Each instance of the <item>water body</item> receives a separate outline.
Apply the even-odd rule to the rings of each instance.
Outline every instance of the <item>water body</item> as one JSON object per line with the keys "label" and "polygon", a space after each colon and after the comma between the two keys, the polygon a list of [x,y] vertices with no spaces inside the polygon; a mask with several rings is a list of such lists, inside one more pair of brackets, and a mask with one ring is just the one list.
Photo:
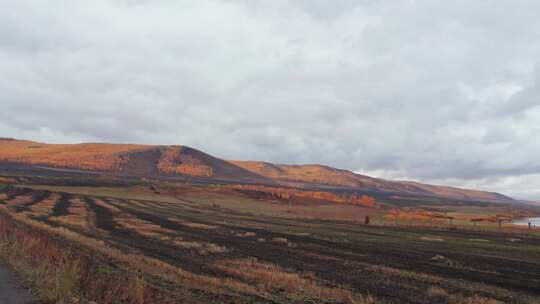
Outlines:
{"label": "water body", "polygon": [[531,225],[536,227],[540,227],[540,217],[535,217],[533,218],[529,218],[517,219],[513,220],[513,224],[518,225],[528,225],[529,222],[531,222]]}

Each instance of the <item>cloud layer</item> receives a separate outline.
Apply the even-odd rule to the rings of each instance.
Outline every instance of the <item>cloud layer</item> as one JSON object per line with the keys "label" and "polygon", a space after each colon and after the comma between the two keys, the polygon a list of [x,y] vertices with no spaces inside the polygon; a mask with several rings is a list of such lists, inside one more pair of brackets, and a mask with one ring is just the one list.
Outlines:
{"label": "cloud layer", "polygon": [[540,199],[540,74],[540,1],[251,1],[8,1],[0,0],[0,135],[54,142],[103,141],[191,145],[221,157],[233,159],[257,159],[287,163],[321,163],[386,177],[408,178],[499,191],[520,197]]}

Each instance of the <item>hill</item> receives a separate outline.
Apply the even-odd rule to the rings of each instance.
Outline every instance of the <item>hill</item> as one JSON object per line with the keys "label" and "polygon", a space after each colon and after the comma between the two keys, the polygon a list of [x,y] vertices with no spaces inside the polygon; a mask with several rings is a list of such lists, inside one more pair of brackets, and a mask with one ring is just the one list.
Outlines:
{"label": "hill", "polygon": [[388,192],[448,198],[459,200],[473,200],[482,201],[505,202],[512,201],[512,199],[501,194],[497,193],[443,186],[438,186],[409,181],[391,181],[358,174],[350,171],[319,165],[278,165],[265,162],[249,161],[231,161],[235,164],[252,172],[285,184],[290,184],[307,186],[334,187],[342,187],[367,190],[377,192]]}
{"label": "hill", "polygon": [[22,165],[56,170],[61,169],[79,170],[83,172],[92,172],[145,177],[165,178],[180,177],[195,178],[203,180],[236,183],[242,183],[315,189],[322,189],[330,191],[366,191],[396,195],[434,197],[457,200],[495,202],[513,202],[512,198],[496,193],[450,187],[430,185],[407,181],[391,181],[362,175],[349,171],[321,165],[286,165],[255,161],[227,161],[186,146],[87,143],[77,144],[47,144],[30,141],[0,138],[0,167],[8,165]]}
{"label": "hill", "polygon": [[87,143],[77,144],[46,144],[22,140],[0,139],[0,160],[7,163],[28,165],[58,169],[71,169],[84,171],[110,173],[148,177],[187,176],[201,178],[249,182],[271,183],[271,181],[235,165],[192,148],[183,146],[167,146],[120,144]]}

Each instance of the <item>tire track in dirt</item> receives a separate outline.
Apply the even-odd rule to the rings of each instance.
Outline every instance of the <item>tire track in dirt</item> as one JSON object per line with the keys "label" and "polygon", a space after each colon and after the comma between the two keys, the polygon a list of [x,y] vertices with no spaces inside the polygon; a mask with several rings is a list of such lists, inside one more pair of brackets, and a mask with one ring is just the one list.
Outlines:
{"label": "tire track in dirt", "polygon": [[[308,221],[290,219],[275,221],[267,216],[261,221],[255,221],[249,217],[249,225],[241,227],[244,217],[228,215],[227,210],[196,215],[175,210],[180,213],[175,218],[196,222],[214,224],[215,220],[227,220],[228,224],[219,224],[219,230],[208,230],[189,227],[168,218],[172,215],[164,212],[167,208],[156,208],[157,203],[146,203],[147,209],[130,206],[130,200],[100,198],[105,204],[97,204],[92,198],[84,196],[85,203],[96,213],[96,227],[111,233],[104,238],[112,246],[129,252],[150,256],[195,273],[224,277],[229,276],[212,268],[213,261],[225,258],[257,257],[260,261],[272,263],[290,271],[311,272],[328,284],[350,286],[353,290],[363,293],[367,291],[382,300],[390,300],[394,303],[430,303],[425,293],[426,289],[434,285],[443,287],[448,291],[459,293],[457,281],[465,285],[471,283],[478,284],[485,283],[486,288],[497,287],[508,289],[511,293],[540,294],[537,288],[539,281],[537,275],[540,271],[540,263],[530,262],[521,262],[509,258],[512,251],[505,253],[508,257],[497,255],[484,255],[482,251],[452,249],[444,242],[428,244],[416,240],[416,234],[435,234],[430,229],[418,231],[385,227],[355,227],[341,224],[336,227],[327,222],[316,222],[318,229],[328,229],[330,235],[345,231],[354,235],[354,241],[333,240],[312,236],[300,236],[272,231],[285,231],[292,227],[305,228]],[[186,240],[208,242],[227,247],[229,251],[222,254],[202,256],[192,251],[173,246],[169,241],[141,235],[134,230],[122,228],[114,221],[120,214],[136,218],[171,230]],[[469,233],[462,235],[451,232],[438,231],[442,239],[450,236],[470,238],[484,237],[483,233]],[[438,253],[456,263],[459,267],[434,262],[430,259]],[[441,283],[435,283],[420,277],[399,274],[402,270],[420,276],[424,274],[440,277]],[[264,238],[266,242],[257,242],[255,238],[238,237],[234,232],[238,231],[253,232],[259,237]],[[272,243],[272,238],[286,238],[294,247]],[[385,273],[369,266],[389,267],[397,273]],[[509,303],[520,302],[519,298],[512,300],[513,294],[500,298]],[[249,227],[260,222],[266,223],[265,228]],[[488,292],[476,289],[476,293],[489,296]],[[409,238],[398,240],[407,231]],[[108,209],[107,205],[117,208],[122,212]],[[524,238],[521,243],[529,242]],[[530,244],[537,244],[535,239]]]}
{"label": "tire track in dirt", "polygon": [[[96,227],[102,230],[109,232],[108,236],[104,237],[108,245],[112,247],[127,253],[141,253],[146,256],[158,259],[186,270],[194,273],[204,273],[199,270],[207,264],[191,252],[184,252],[178,248],[152,238],[146,237],[130,230],[121,228],[115,221],[115,216],[113,212],[106,207],[95,202],[94,198],[88,197],[84,197],[88,207],[94,211],[96,215]],[[234,303],[238,300],[238,296],[245,298],[241,295],[221,295],[220,294],[210,296],[216,300]],[[165,291],[172,287],[169,283],[162,281],[162,279],[152,276],[152,283],[157,287],[165,288]],[[106,205],[117,207],[110,199],[100,197],[99,199]],[[126,215],[132,215],[132,214],[126,211]],[[203,272],[207,275],[211,272]],[[204,298],[211,295],[204,295]],[[89,235],[91,238],[96,236]],[[85,232],[81,234],[89,234]]]}
{"label": "tire track in dirt", "polygon": [[[110,234],[114,241],[140,251],[146,255],[154,258],[159,259],[188,271],[198,274],[215,275],[215,270],[210,268],[209,264],[219,256],[223,255],[200,255],[196,250],[184,249],[175,246],[169,242],[142,235],[134,231],[126,229],[122,229],[118,228]],[[176,231],[175,235],[180,237],[185,241],[199,242],[203,241],[193,229],[157,216],[126,208],[119,204],[109,201],[108,204],[117,208],[126,215],[132,216],[138,219],[149,222],[167,229]]]}
{"label": "tire track in dirt", "polygon": [[73,197],[73,195],[66,193],[60,193],[61,197],[60,198],[56,203],[51,211],[50,216],[57,216],[55,217],[63,216],[68,214],[68,210],[71,205],[71,201],[70,201]]}
{"label": "tire track in dirt", "polygon": [[[141,219],[155,223],[169,229],[182,229],[184,233],[189,233],[201,240],[230,248],[230,252],[213,259],[199,257],[195,259],[183,259],[180,263],[173,260],[173,263],[185,269],[198,274],[212,275],[224,278],[232,277],[211,267],[212,262],[224,258],[241,259],[255,256],[258,260],[279,265],[285,269],[294,269],[314,273],[320,278],[338,285],[344,284],[351,285],[359,291],[372,290],[377,291],[377,297],[391,299],[393,303],[408,303],[409,301],[401,299],[414,299],[419,293],[412,293],[411,289],[403,288],[402,284],[394,283],[392,288],[388,288],[386,293],[380,289],[380,281],[368,280],[363,276],[359,277],[360,269],[353,269],[342,260],[330,262],[323,257],[317,257],[310,255],[304,255],[302,251],[270,242],[272,238],[287,237],[289,235],[256,229],[250,231],[256,231],[258,236],[263,237],[269,241],[262,243],[235,236],[229,233],[221,234],[214,231],[207,231],[187,228],[154,215],[119,207],[125,212],[129,212]],[[163,251],[164,244],[156,244],[155,240],[148,239],[147,243],[153,245],[146,248],[139,248],[144,252],[159,259],[170,258],[169,254]],[[356,284],[350,280],[352,276],[357,278]],[[341,272],[341,275],[332,275],[334,271]]]}
{"label": "tire track in dirt", "polygon": [[32,206],[50,197],[51,193],[50,191],[38,191],[34,193],[32,193],[32,201],[27,203],[19,204],[21,205],[12,206],[12,209],[17,213],[19,213],[25,211],[29,211],[31,206]]}
{"label": "tire track in dirt", "polygon": [[[440,276],[444,280],[466,280],[480,284],[484,283],[503,288],[509,288],[523,291],[529,294],[538,294],[534,278],[524,278],[516,281],[513,273],[496,274],[486,277],[486,273],[469,269],[452,268],[445,265],[438,265],[432,262],[431,258],[440,252],[440,248],[426,249],[426,245],[413,248],[404,248],[402,244],[385,244],[384,248],[379,248],[376,243],[369,242],[365,243],[358,242],[352,243],[336,242],[308,237],[301,237],[273,232],[262,229],[248,229],[267,239],[278,237],[284,237],[295,243],[297,247],[293,249],[268,243],[256,243],[243,239],[239,239],[229,234],[220,233],[191,229],[179,225],[154,214],[147,213],[116,205],[119,209],[132,214],[139,218],[170,229],[182,229],[182,233],[188,233],[202,240],[207,241],[231,248],[236,254],[229,256],[233,258],[252,256],[287,268],[313,272],[323,279],[340,284],[352,285],[356,289],[361,291],[372,290],[377,292],[378,297],[399,298],[413,300],[425,295],[425,291],[432,283],[422,281],[422,278],[416,279],[408,279],[400,278],[403,282],[396,284],[387,281],[388,275],[373,276],[367,280],[365,276],[357,276],[364,271],[365,267],[350,267],[356,263],[360,265],[377,265],[429,275]],[[468,261],[471,265],[482,265],[482,261],[489,265],[498,265],[507,261],[495,258],[478,257],[467,255]],[[519,266],[530,269],[540,267],[535,264]],[[317,252],[318,256],[311,255],[312,252]],[[239,229],[233,225],[230,229]],[[205,269],[201,268],[202,272],[206,273]],[[450,256],[459,260],[457,256]],[[382,284],[387,286],[381,289]]]}
{"label": "tire track in dirt", "polygon": [[97,228],[101,229],[106,231],[113,232],[117,231],[118,227],[114,222],[114,218],[111,212],[107,208],[97,204],[94,198],[89,197],[85,197],[84,200],[87,205],[95,214],[95,223]]}
{"label": "tire track in dirt", "polygon": [[21,196],[26,195],[32,192],[32,190],[31,189],[16,187],[8,187],[5,192],[4,192],[7,196],[5,200],[6,201],[12,200],[18,196]]}

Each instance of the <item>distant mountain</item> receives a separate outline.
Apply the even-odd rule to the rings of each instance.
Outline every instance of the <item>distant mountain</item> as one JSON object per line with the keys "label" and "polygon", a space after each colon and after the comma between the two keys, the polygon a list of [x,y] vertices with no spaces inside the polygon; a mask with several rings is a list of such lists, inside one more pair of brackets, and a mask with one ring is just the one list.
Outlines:
{"label": "distant mountain", "polygon": [[0,139],[0,161],[43,167],[70,169],[89,171],[153,177],[160,176],[188,176],[202,178],[211,178],[223,180],[262,183],[272,183],[272,181],[242,168],[224,160],[216,158],[198,150],[184,146],[168,146],[121,144],[88,143],[76,144],[47,144],[22,140]]}
{"label": "distant mountain", "polygon": [[540,206],[540,201],[526,200],[520,200],[521,203],[534,206]]}
{"label": "distant mountain", "polygon": [[513,199],[498,193],[488,192],[444,186],[438,186],[409,181],[393,181],[361,175],[347,170],[338,169],[321,165],[281,165],[255,161],[233,161],[231,162],[250,171],[284,184],[303,186],[328,186],[350,188],[367,190],[379,192],[392,192],[397,193],[448,198],[459,200],[478,201],[507,202],[513,201]]}
{"label": "distant mountain", "polygon": [[12,165],[17,164],[42,168],[78,170],[145,177],[190,177],[212,181],[236,183],[244,183],[317,189],[379,192],[400,195],[444,198],[456,200],[498,202],[513,202],[513,199],[498,193],[423,184],[418,182],[398,181],[391,181],[358,174],[349,171],[321,165],[286,165],[255,161],[226,161],[189,147],[181,146],[88,143],[78,144],[47,144],[30,141],[0,138],[0,169],[3,163]]}

